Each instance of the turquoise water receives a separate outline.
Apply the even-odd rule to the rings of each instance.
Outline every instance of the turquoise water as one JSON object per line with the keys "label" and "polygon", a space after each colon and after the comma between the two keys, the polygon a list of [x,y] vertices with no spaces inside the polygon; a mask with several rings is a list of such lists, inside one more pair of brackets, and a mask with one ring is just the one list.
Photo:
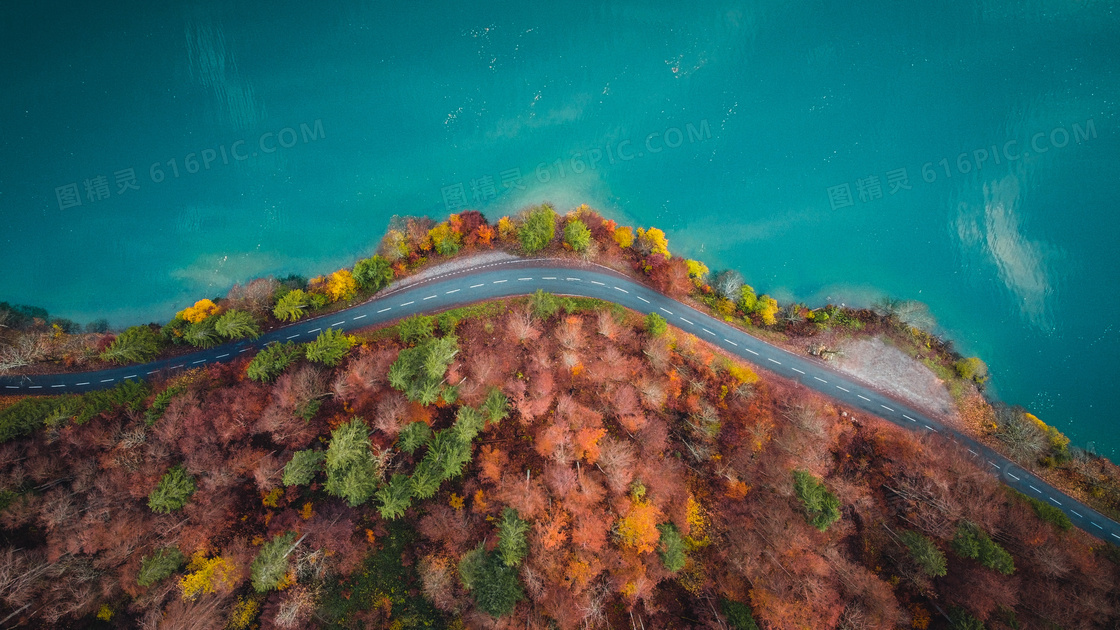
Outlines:
{"label": "turquoise water", "polygon": [[[1115,458],[1120,390],[1109,375],[1116,341],[1119,150],[1120,16],[1109,2],[751,3],[490,3],[486,9],[441,2],[408,9],[378,3],[340,3],[328,10],[295,3],[87,6],[48,2],[0,9],[1,90],[0,179],[0,299],[44,306],[54,314],[83,321],[106,316],[115,326],[168,317],[198,296],[223,294],[232,283],[257,275],[328,271],[370,251],[392,214],[445,214],[461,200],[493,217],[547,199],[564,209],[586,201],[622,222],[661,225],[675,250],[707,261],[711,268],[738,267],[757,288],[786,299],[867,303],[884,293],[928,303],[944,331],[965,351],[987,359],[1000,397],[1028,407],[1075,439]],[[136,189],[117,183],[133,169]]]}

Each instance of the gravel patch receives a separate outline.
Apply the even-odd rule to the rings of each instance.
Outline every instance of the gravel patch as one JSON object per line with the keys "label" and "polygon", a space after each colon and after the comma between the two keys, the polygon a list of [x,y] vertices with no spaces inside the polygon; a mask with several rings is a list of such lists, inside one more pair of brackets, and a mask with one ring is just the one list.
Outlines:
{"label": "gravel patch", "polygon": [[925,365],[878,337],[867,339],[847,340],[841,344],[842,356],[831,363],[837,370],[858,378],[884,392],[897,397],[937,416],[956,419],[957,413],[953,400],[943,381]]}

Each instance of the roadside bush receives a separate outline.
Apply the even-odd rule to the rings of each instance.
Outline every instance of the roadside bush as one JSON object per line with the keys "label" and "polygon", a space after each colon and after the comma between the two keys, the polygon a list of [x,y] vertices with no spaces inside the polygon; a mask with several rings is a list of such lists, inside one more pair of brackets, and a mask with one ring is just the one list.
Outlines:
{"label": "roadside bush", "polygon": [[312,304],[312,297],[300,289],[293,289],[283,294],[278,300],[273,310],[274,316],[281,321],[297,321],[305,315],[307,310]]}
{"label": "roadside bush", "polygon": [[560,308],[560,303],[556,296],[539,289],[530,296],[530,306],[535,316],[540,319],[547,319],[556,313]]}
{"label": "roadside bush", "polygon": [[303,347],[293,342],[289,342],[272,344],[259,351],[247,368],[247,375],[250,379],[262,382],[271,381],[281,374],[289,365],[304,355]]}
{"label": "roadside bush", "polygon": [[330,494],[345,499],[352,508],[365,502],[373,495],[377,488],[379,477],[378,469],[370,448],[369,430],[361,418],[354,418],[350,422],[335,429],[332,433],[324,463],[327,479],[324,489]]}
{"label": "roadside bush", "polygon": [[398,331],[401,342],[407,345],[414,345],[432,337],[434,333],[434,321],[432,317],[423,315],[415,315],[401,321],[398,327]]}
{"label": "roadside bush", "polygon": [[545,248],[553,240],[555,233],[556,214],[550,206],[543,205],[528,212],[524,222],[518,230],[517,235],[523,250],[527,254],[532,254]]}
{"label": "roadside bush", "polygon": [[666,320],[658,314],[652,312],[647,315],[645,322],[645,326],[650,335],[655,337],[659,337],[665,334],[668,328]]}
{"label": "roadside bush", "polygon": [[352,272],[353,277],[363,289],[377,291],[389,284],[393,278],[393,272],[390,262],[381,256],[377,255],[360,260],[356,263]]}
{"label": "roadside bush", "polygon": [[591,240],[591,235],[590,231],[584,223],[577,219],[573,219],[566,224],[564,230],[564,242],[577,252],[582,252],[587,250]]}
{"label": "roadside bush", "polygon": [[245,311],[230,310],[218,317],[215,327],[217,333],[229,339],[237,339],[246,338],[255,339],[260,336],[261,330],[252,314]]}
{"label": "roadside bush", "polygon": [[1072,523],[1068,516],[1060,509],[1042,501],[1015,491],[1018,495],[1030,505],[1040,519],[1056,527],[1062,531],[1069,531],[1072,527]]}
{"label": "roadside bush", "polygon": [[100,359],[118,364],[141,363],[149,361],[159,353],[161,346],[159,334],[148,326],[132,326],[116,337],[110,346],[100,354]]}
{"label": "roadside bush", "polygon": [[306,345],[305,356],[310,361],[320,363],[332,367],[338,365],[349,352],[351,347],[356,343],[355,339],[347,336],[340,330],[328,328],[318,335],[316,339]]}
{"label": "roadside bush", "polygon": [[444,383],[444,375],[448,366],[458,352],[458,339],[452,335],[440,338],[432,338],[414,347],[401,350],[396,361],[391,366],[388,374],[390,386],[405,393],[407,398],[411,401],[427,405],[431,404],[442,398],[446,402],[452,402],[455,397],[454,387]]}

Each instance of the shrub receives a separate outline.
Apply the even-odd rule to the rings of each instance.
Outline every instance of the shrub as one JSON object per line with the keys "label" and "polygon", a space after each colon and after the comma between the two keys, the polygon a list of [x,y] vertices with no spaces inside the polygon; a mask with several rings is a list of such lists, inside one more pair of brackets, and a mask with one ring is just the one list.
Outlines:
{"label": "shrub", "polygon": [[155,396],[151,405],[146,412],[145,419],[148,425],[153,425],[161,418],[175,396],[185,391],[185,387],[181,385],[172,385]]}
{"label": "shrub", "polygon": [[721,598],[720,604],[721,610],[726,618],[729,625],[736,630],[760,630],[752,615],[750,607],[747,604],[725,598]]}
{"label": "shrub", "polygon": [[43,427],[46,419],[52,412],[58,403],[58,399],[50,398],[26,398],[0,411],[0,443],[30,434],[39,428]]}
{"label": "shrub", "polygon": [[376,255],[358,261],[353,268],[352,275],[362,289],[377,291],[389,284],[393,278],[393,272],[390,262],[381,256]]}
{"label": "shrub", "polygon": [[116,337],[110,346],[100,354],[100,359],[120,364],[135,363],[144,363],[155,357],[161,349],[160,337],[158,333],[146,325],[130,327]]}
{"label": "shrub", "polygon": [[982,360],[977,357],[959,359],[954,365],[956,372],[963,378],[967,380],[971,380],[979,384],[983,384],[987,380],[989,375],[987,366]]}
{"label": "shrub", "polygon": [[348,353],[351,347],[357,343],[356,339],[347,336],[339,329],[328,328],[319,333],[316,339],[306,345],[305,355],[308,360],[332,367],[337,366]]}
{"label": "shrub", "polygon": [[964,558],[976,559],[984,566],[1006,575],[1012,574],[1015,569],[1013,559],[1009,553],[989,537],[987,533],[971,522],[962,521],[958,526],[951,544],[954,551],[960,556]]}
{"label": "shrub", "polygon": [[146,383],[140,381],[126,380],[107,390],[98,390],[87,393],[80,397],[81,405],[70,407],[74,414],[73,418],[76,424],[84,424],[98,415],[123,407],[127,407],[133,411],[140,411],[143,407],[144,402],[151,392]]}
{"label": "shrub", "polygon": [[191,323],[198,323],[217,313],[221,309],[211,299],[203,299],[198,301],[192,306],[177,313],[176,317]]}
{"label": "shrub", "polygon": [[261,334],[261,330],[254,317],[248,311],[230,310],[218,317],[215,327],[217,333],[229,339],[240,339],[244,338],[257,339]]}
{"label": "shrub", "polygon": [[564,242],[577,252],[584,252],[588,247],[591,240],[591,235],[590,231],[584,223],[576,218],[567,223],[564,229]]}
{"label": "shrub", "polygon": [[293,543],[296,535],[294,532],[287,532],[275,537],[263,545],[251,565],[250,572],[251,581],[255,591],[262,593],[279,587],[286,577],[289,569],[288,555],[294,547]]}
{"label": "shrub", "polygon": [[459,564],[460,579],[465,588],[470,592],[478,608],[493,617],[498,617],[509,614],[524,596],[516,568],[506,566],[497,553],[487,553],[481,545],[463,556]]}
{"label": "shrub", "polygon": [[398,437],[397,445],[400,450],[411,454],[427,444],[431,436],[431,429],[429,425],[422,421],[416,421],[409,424],[402,429]]}
{"label": "shrub", "polygon": [[808,522],[820,531],[824,531],[833,523],[840,518],[839,501],[836,496],[827,490],[822,481],[806,471],[797,470],[793,472],[795,493],[802,502],[806,511],[806,518]]}
{"label": "shrub", "polygon": [[450,225],[446,223],[440,223],[430,230],[428,235],[431,240],[433,247],[438,254],[445,256],[450,256],[455,254],[461,249],[461,234],[451,229]]}
{"label": "shrub", "polygon": [[388,483],[384,485],[376,492],[379,513],[385,520],[392,520],[401,517],[411,505],[412,491],[412,486],[408,477],[402,474],[394,474]]}
{"label": "shrub", "polygon": [[667,523],[656,526],[660,533],[659,556],[668,571],[675,573],[683,568],[687,560],[685,544],[676,526],[671,523]]}
{"label": "shrub", "polygon": [[348,300],[356,295],[358,288],[358,283],[349,270],[341,269],[327,276],[314,279],[310,284],[316,293],[320,293],[328,297],[330,302],[336,302],[342,300]]}
{"label": "shrub", "polygon": [[314,478],[315,474],[321,470],[325,456],[324,452],[313,450],[302,450],[294,453],[291,460],[284,466],[282,482],[285,486],[300,485],[309,485]]}
{"label": "shrub", "polygon": [[497,388],[493,387],[489,392],[481,408],[488,422],[492,424],[497,424],[508,416],[508,398]]}
{"label": "shrub", "polygon": [[949,617],[953,630],[985,630],[985,626],[983,622],[975,617],[966,610],[962,608],[952,607],[949,612]]}
{"label": "shrub", "polygon": [[499,539],[498,546],[498,554],[506,567],[515,567],[519,565],[527,552],[527,546],[526,534],[529,529],[529,523],[519,517],[517,511],[507,506],[503,511],[501,520],[498,526]]}
{"label": "shrub", "polygon": [[668,328],[667,322],[663,317],[656,313],[650,312],[645,319],[645,327],[648,333],[655,337],[659,337],[665,334]]}
{"label": "shrub", "polygon": [[370,449],[369,430],[361,418],[356,418],[333,430],[324,463],[327,479],[324,489],[331,495],[343,498],[352,507],[365,503],[375,492],[379,479],[379,471]]}
{"label": "shrub", "polygon": [[1069,531],[1072,527],[1072,523],[1068,516],[1063,511],[1056,507],[1042,501],[1016,491],[1017,494],[1031,506],[1039,518],[1063,531]]}
{"label": "shrub", "polygon": [[556,313],[560,307],[560,303],[555,295],[539,289],[530,296],[530,306],[535,316],[541,319],[547,319]]}
{"label": "shrub", "polygon": [[482,412],[469,406],[464,405],[458,409],[455,423],[452,427],[452,431],[459,440],[469,443],[482,431],[486,420]]}
{"label": "shrub", "polygon": [[930,577],[943,577],[947,571],[946,557],[931,539],[916,531],[906,530],[899,534],[899,537],[909,550],[912,558],[921,570]]}
{"label": "shrub", "polygon": [[177,547],[164,547],[156,550],[152,556],[142,556],[140,572],[138,573],[137,582],[140,586],[147,587],[169,576],[179,569],[184,564],[186,559]]}
{"label": "shrub", "polygon": [[758,299],[753,288],[749,285],[744,284],[740,287],[737,302],[738,307],[744,314],[749,314],[753,312],[757,303]]}
{"label": "shrub", "polygon": [[182,339],[195,347],[204,348],[209,348],[221,343],[222,339],[217,330],[218,317],[211,317],[196,323],[188,324],[182,332]]}
{"label": "shrub", "polygon": [[416,315],[402,320],[398,326],[398,331],[400,339],[405,345],[414,345],[432,337],[434,333],[434,321],[432,317],[423,315]]}
{"label": "shrub", "polygon": [[555,233],[556,214],[550,206],[543,205],[530,211],[527,215],[524,222],[517,232],[518,238],[525,253],[532,254],[543,249],[553,240]]}
{"label": "shrub", "polygon": [[273,311],[274,316],[281,321],[295,321],[301,318],[312,304],[311,297],[301,289],[294,289],[285,293],[278,299]]}
{"label": "shrub", "polygon": [[275,343],[266,347],[258,352],[247,368],[247,375],[250,379],[262,382],[271,381],[281,374],[288,366],[305,354],[301,345],[289,341],[284,343]]}
{"label": "shrub", "polygon": [[443,382],[445,372],[448,366],[458,352],[458,339],[452,335],[441,338],[432,338],[413,348],[402,349],[389,371],[389,382],[392,387],[405,393],[408,400],[427,405],[432,404],[441,398],[450,403],[455,397],[454,388]]}
{"label": "shrub", "polygon": [[161,479],[158,485],[149,495],[148,505],[155,513],[168,513],[182,508],[197,489],[194,480],[182,467],[177,465],[168,470]]}

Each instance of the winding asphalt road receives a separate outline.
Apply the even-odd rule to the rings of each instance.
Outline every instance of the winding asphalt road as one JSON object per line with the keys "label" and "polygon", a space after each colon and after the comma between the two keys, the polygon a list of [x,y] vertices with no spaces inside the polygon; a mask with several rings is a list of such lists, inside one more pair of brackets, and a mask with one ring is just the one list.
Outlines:
{"label": "winding asphalt road", "polygon": [[1076,526],[1107,542],[1120,545],[1120,524],[1063,493],[987,447],[903,403],[883,395],[868,386],[840,374],[818,360],[788,352],[670,298],[605,267],[572,267],[545,260],[521,259],[487,264],[452,272],[382,292],[368,302],[328,315],[311,318],[268,332],[256,340],[233,342],[170,359],[94,372],[47,375],[0,377],[0,394],[57,394],[106,388],[125,380],[142,379],[161,373],[169,374],[210,363],[229,361],[272,342],[309,341],[324,329],[333,328],[345,331],[382,324],[414,314],[436,312],[480,301],[528,294],[540,289],[553,293],[602,299],[642,313],[657,312],[673,325],[769,371],[801,383],[857,409],[915,431],[939,433],[958,443],[971,457],[1016,490],[1062,509]]}

